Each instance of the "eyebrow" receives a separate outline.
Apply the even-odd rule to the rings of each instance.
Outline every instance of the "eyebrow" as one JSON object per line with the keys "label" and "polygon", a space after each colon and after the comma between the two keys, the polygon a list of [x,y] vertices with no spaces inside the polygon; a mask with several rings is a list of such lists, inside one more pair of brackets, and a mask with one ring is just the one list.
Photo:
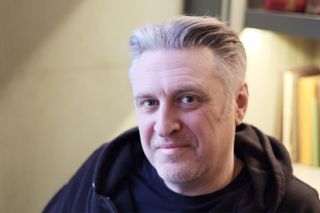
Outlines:
{"label": "eyebrow", "polygon": [[[199,94],[203,96],[206,96],[205,89],[203,87],[199,88],[194,86],[186,85],[184,86],[177,87],[176,90],[175,88],[171,94],[173,97],[178,96],[178,95],[183,93],[194,92]],[[154,98],[154,95],[152,95],[148,93],[141,93],[143,94],[139,94],[133,98],[136,100],[145,99]]]}
{"label": "eyebrow", "polygon": [[134,100],[146,99],[153,98],[155,97],[151,95],[146,93],[147,94],[140,94],[134,97]]}
{"label": "eyebrow", "polygon": [[203,93],[203,89],[201,88],[195,88],[197,87],[186,85],[188,86],[184,86],[177,88],[174,92],[175,94],[186,93],[186,92],[190,92],[194,91],[199,93]]}

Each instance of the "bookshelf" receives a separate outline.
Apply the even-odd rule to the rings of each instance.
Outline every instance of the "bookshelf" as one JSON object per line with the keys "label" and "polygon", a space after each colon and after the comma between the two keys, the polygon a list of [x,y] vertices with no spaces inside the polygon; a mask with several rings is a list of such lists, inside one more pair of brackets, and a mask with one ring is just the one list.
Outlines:
{"label": "bookshelf", "polygon": [[[277,33],[284,35],[296,37],[300,39],[307,39],[316,40],[320,41],[320,15],[315,15],[300,13],[289,12],[269,11],[262,9],[262,1],[249,0],[246,9],[245,14],[244,27],[249,28],[253,28],[270,31],[270,32]],[[294,174],[301,179],[309,184],[315,188],[320,192],[320,186],[319,182],[320,172],[320,167],[307,166],[299,163],[294,163]]]}
{"label": "bookshelf", "polygon": [[301,36],[311,38],[320,38],[320,15],[314,15],[301,13],[285,12],[276,12],[272,11],[272,12],[268,11],[258,8],[248,8],[246,12],[245,19],[245,27],[255,28],[273,31],[276,32],[288,34],[297,36]]}

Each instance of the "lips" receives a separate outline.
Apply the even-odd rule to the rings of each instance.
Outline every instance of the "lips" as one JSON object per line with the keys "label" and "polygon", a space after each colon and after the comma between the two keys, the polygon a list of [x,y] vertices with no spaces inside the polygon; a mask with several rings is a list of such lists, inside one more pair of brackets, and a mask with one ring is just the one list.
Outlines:
{"label": "lips", "polygon": [[155,151],[157,150],[161,152],[162,154],[169,155],[175,155],[182,152],[186,151],[187,149],[191,147],[189,144],[183,144],[167,143],[163,143],[165,144],[161,144],[156,147]]}
{"label": "lips", "polygon": [[162,144],[158,146],[158,149],[171,149],[180,148],[189,147],[189,145],[174,144]]}
{"label": "lips", "polygon": [[186,151],[189,150],[190,146],[190,145],[172,144],[162,144],[158,146],[156,150],[159,151],[162,155],[169,156],[176,156],[180,155]]}

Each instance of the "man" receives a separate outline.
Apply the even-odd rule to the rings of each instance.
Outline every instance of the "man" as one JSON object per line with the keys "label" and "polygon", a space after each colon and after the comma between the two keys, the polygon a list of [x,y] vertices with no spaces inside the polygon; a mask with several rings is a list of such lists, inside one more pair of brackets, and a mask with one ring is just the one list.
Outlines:
{"label": "man", "polygon": [[246,60],[244,48],[235,33],[228,27],[214,18],[181,16],[160,25],[148,25],[135,31],[130,40],[130,46],[133,58],[129,74],[138,122],[138,129],[132,129],[95,151],[74,176],[57,194],[46,207],[44,212],[320,212],[320,202],[316,191],[293,176],[291,163],[287,152],[280,142],[265,135],[255,127],[242,123],[248,103],[248,92],[245,80]]}

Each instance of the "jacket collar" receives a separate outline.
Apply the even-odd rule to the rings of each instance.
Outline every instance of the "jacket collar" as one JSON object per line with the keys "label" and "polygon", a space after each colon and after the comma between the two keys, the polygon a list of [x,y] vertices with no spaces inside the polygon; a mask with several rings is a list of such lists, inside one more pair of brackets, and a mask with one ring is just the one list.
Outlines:
{"label": "jacket collar", "polygon": [[128,175],[134,168],[134,160],[138,155],[144,155],[140,144],[140,137],[139,133],[138,128],[134,128],[127,131],[108,143],[102,152],[99,158],[94,174],[94,181],[95,189],[96,193],[102,196],[107,197],[112,197],[121,190],[122,187],[124,187],[125,179]]}
{"label": "jacket collar", "polygon": [[[248,170],[252,183],[254,192],[256,209],[262,211],[266,210],[273,212],[278,206],[284,195],[288,183],[292,176],[292,169],[289,154],[281,143],[275,139],[264,134],[255,127],[247,124],[242,124],[237,127],[235,137],[235,153],[244,163]],[[114,198],[115,196],[119,196],[119,192],[123,192],[126,185],[126,179],[134,169],[135,161],[144,156],[140,141],[140,137],[138,128],[133,128],[124,133],[110,142],[104,149],[101,154],[95,170],[94,178],[95,192],[101,196]]]}
{"label": "jacket collar", "polygon": [[235,140],[235,152],[238,157],[244,161],[244,163],[248,169],[250,177],[252,181],[255,197],[256,209],[263,211],[273,212],[277,209],[285,193],[288,183],[291,179],[293,173],[289,154],[281,143],[274,138],[263,134],[260,130],[253,126],[245,124],[241,124],[237,128]]}

